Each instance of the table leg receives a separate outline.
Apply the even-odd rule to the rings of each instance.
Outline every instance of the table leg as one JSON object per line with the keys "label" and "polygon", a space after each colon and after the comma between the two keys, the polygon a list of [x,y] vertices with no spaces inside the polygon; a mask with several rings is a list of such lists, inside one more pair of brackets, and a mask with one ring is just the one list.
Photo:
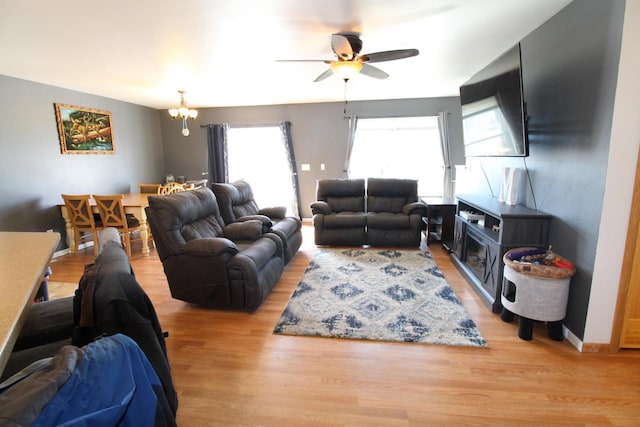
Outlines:
{"label": "table leg", "polygon": [[141,234],[142,244],[142,254],[146,256],[149,256],[150,252],[148,242],[148,227],[147,223],[146,218],[146,216],[144,220],[140,220],[141,227],[140,236]]}
{"label": "table leg", "polygon": [[133,214],[139,221],[140,225],[140,236],[142,240],[142,254],[145,256],[149,256],[150,252],[148,242],[149,235],[148,232],[148,226],[146,213],[143,206],[125,206],[125,212]]}
{"label": "table leg", "polygon": [[75,253],[75,235],[74,231],[66,206],[61,206],[61,214],[64,220],[66,232],[68,248],[70,253]]}

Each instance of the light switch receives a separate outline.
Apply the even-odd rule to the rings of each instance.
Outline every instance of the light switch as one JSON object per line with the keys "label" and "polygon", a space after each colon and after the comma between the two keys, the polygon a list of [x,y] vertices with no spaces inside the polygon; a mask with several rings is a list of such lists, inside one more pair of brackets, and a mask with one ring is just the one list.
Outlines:
{"label": "light switch", "polygon": [[320,170],[323,171],[325,170],[325,165],[326,164],[322,163],[320,165]]}
{"label": "light switch", "polygon": [[310,164],[301,164],[301,171],[310,171],[311,167],[310,169]]}

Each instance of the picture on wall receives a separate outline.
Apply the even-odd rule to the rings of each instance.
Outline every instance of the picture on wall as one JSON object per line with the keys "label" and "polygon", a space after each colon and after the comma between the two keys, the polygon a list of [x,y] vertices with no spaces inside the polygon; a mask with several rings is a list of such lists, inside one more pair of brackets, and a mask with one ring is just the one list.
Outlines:
{"label": "picture on wall", "polygon": [[95,109],[55,103],[55,108],[57,125],[61,149],[62,154],[111,154],[115,153],[112,130],[112,117],[110,112]]}

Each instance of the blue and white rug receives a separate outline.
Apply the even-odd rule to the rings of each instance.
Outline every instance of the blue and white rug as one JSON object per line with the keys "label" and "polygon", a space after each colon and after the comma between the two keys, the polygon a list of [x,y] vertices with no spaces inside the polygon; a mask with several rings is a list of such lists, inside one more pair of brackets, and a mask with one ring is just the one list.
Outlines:
{"label": "blue and white rug", "polygon": [[316,336],[373,340],[427,343],[456,346],[468,346],[487,347],[487,343],[449,285],[430,254],[415,250],[384,250],[371,248],[339,249],[318,249],[274,329],[275,334]]}

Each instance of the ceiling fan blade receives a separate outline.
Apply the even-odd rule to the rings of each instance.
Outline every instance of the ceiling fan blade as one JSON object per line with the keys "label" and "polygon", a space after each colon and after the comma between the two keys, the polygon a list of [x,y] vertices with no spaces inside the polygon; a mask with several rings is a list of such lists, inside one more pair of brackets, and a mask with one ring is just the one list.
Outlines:
{"label": "ceiling fan blade", "polygon": [[331,68],[329,68],[315,79],[314,82],[318,82],[323,80],[327,78],[332,75],[333,75],[333,72]]}
{"label": "ceiling fan blade", "polygon": [[394,50],[378,52],[366,54],[361,55],[358,60],[362,62],[379,62],[388,61],[412,57],[418,55],[419,51],[416,49],[402,49],[400,50]]}
{"label": "ceiling fan blade", "polygon": [[378,79],[385,79],[389,77],[389,75],[385,72],[378,68],[367,64],[368,63],[364,63],[362,68],[360,71],[361,74]]}
{"label": "ceiling fan blade", "polygon": [[342,60],[350,60],[356,57],[359,53],[362,47],[362,42],[358,33],[350,32],[344,32],[332,34],[331,43],[332,51]]}
{"label": "ceiling fan blade", "polygon": [[333,61],[332,60],[312,59],[284,59],[280,60],[276,60],[276,62],[321,62],[329,64]]}

